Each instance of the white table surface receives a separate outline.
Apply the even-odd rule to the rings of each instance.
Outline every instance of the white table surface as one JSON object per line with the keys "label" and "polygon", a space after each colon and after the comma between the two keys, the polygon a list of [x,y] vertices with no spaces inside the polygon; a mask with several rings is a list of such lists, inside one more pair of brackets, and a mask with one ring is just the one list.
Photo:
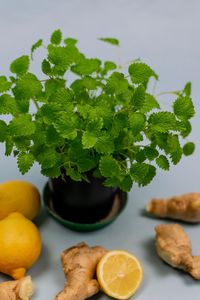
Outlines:
{"label": "white table surface", "polygon": [[[89,233],[77,233],[65,228],[43,212],[38,223],[43,238],[43,251],[39,260],[28,273],[32,276],[36,289],[34,300],[54,299],[55,294],[62,289],[64,282],[59,256],[62,250],[83,240],[91,245],[100,244],[109,249],[125,249],[132,252],[139,257],[144,268],[144,281],[142,287],[133,298],[139,300],[151,299],[156,300],[182,300],[199,299],[200,282],[194,280],[186,274],[173,269],[162,262],[156,255],[154,243],[154,227],[162,221],[145,217],[141,212],[149,199],[153,197],[167,196],[200,190],[200,135],[199,131],[200,119],[199,101],[200,93],[200,2],[196,0],[150,0],[57,0],[36,0],[32,1],[2,0],[0,4],[0,73],[7,74],[9,63],[15,58],[28,52],[32,44],[40,37],[47,38],[54,29],[61,28],[65,36],[70,36],[80,39],[79,47],[90,56],[100,56],[104,59],[117,59],[118,55],[116,49],[97,41],[95,37],[118,37],[121,42],[121,60],[126,62],[131,59],[139,57],[152,66],[160,76],[158,91],[181,89],[188,80],[193,81],[193,98],[198,112],[193,120],[193,131],[190,139],[196,143],[196,152],[192,157],[184,158],[178,166],[172,167],[169,173],[159,171],[153,182],[147,187],[139,189],[134,185],[130,194],[127,207],[117,220],[110,226],[98,231]],[[15,159],[4,157],[4,146],[0,144],[0,181],[19,178],[23,178],[37,185],[41,192],[47,179],[41,176],[39,166],[34,166],[29,173],[23,176],[18,172]],[[189,225],[183,224],[193,243],[194,254],[200,254],[200,225]],[[162,101],[167,105],[169,98],[165,97]],[[97,299],[108,299],[104,294]],[[33,70],[37,72],[39,67],[35,66]],[[0,280],[7,278],[0,274]],[[41,57],[37,53],[36,58]]]}

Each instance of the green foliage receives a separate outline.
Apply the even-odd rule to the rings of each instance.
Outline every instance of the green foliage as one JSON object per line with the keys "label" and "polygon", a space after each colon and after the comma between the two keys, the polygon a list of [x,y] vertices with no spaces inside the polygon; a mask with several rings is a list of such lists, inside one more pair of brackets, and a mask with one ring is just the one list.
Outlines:
{"label": "green foliage", "polygon": [[29,67],[29,56],[25,55],[17,59],[12,62],[10,66],[10,70],[13,74],[14,73],[19,76],[24,74],[28,71]]}
{"label": "green foliage", "polygon": [[175,116],[173,113],[164,111],[166,112],[159,112],[151,114],[149,118],[149,126],[151,130],[159,132],[167,132],[170,130],[175,130],[173,131],[179,130],[179,125]]}
{"label": "green foliage", "polygon": [[82,76],[83,75],[89,75],[95,72],[98,72],[101,63],[100,60],[96,59],[85,59],[81,61],[76,65],[71,67],[72,72],[76,73],[77,74]]}
{"label": "green foliage", "polygon": [[39,39],[37,42],[32,45],[31,50],[31,59],[33,59],[33,54],[35,51],[37,49],[42,46],[43,41],[41,40],[43,39]]}
{"label": "green foliage", "polygon": [[183,147],[183,151],[184,155],[188,156],[192,154],[193,154],[193,153],[195,150],[195,144],[191,142],[187,142]]}
{"label": "green foliage", "polygon": [[165,157],[167,156],[161,155],[156,159],[156,163],[161,169],[165,170],[169,170],[169,162],[167,158]]}
{"label": "green foliage", "polygon": [[[187,83],[182,91],[176,93],[177,98],[168,109],[163,110],[162,103],[148,91],[148,84],[151,79],[158,80],[158,75],[147,65],[140,61],[134,61],[125,72],[117,71],[122,67],[111,61],[102,61],[98,58],[88,58],[77,48],[77,40],[70,37],[65,39],[62,38],[62,33],[59,29],[52,32],[49,45],[44,46],[47,52],[41,63],[42,79],[29,71],[30,58],[33,58],[34,51],[43,45],[43,40],[38,40],[31,48],[30,57],[26,55],[19,57],[11,63],[10,70],[14,75],[8,77],[0,75],[0,115],[9,115],[6,121],[0,119],[0,142],[5,143],[5,155],[14,154],[17,159],[18,169],[25,175],[35,162],[39,163],[43,175],[51,177],[59,177],[63,171],[75,181],[80,181],[87,177],[87,172],[92,170],[94,175],[103,178],[105,186],[118,187],[124,191],[130,191],[133,183],[143,186],[149,184],[156,174],[156,167],[169,171],[170,163],[177,164],[184,155],[193,154],[195,146],[192,142],[184,143],[184,139],[190,134],[192,128],[190,122],[195,112],[191,97],[191,83]],[[119,40],[111,38],[100,38],[103,41],[119,47]],[[29,110],[34,105],[35,109]]]}
{"label": "green foliage", "polygon": [[56,30],[52,33],[51,38],[50,40],[52,44],[59,45],[61,43],[62,39],[62,33],[60,29],[59,29],[57,30]]}
{"label": "green foliage", "polygon": [[0,120],[0,142],[2,142],[6,141],[7,135],[7,131],[8,133],[7,128],[7,124],[2,120]]}
{"label": "green foliage", "polygon": [[153,77],[156,79],[158,79],[158,75],[147,65],[144,63],[140,62],[136,62],[130,65],[128,70],[131,77],[132,82],[137,84],[141,83],[146,85],[150,78]]}
{"label": "green foliage", "polygon": [[19,154],[18,157],[17,161],[18,167],[21,173],[24,174],[28,172],[28,171],[32,166],[35,160],[34,156],[30,153],[23,153],[23,152]]}
{"label": "green foliage", "polygon": [[119,40],[115,38],[99,38],[99,40],[103,41],[110,44],[117,46],[119,46]]}
{"label": "green foliage", "polygon": [[8,94],[4,94],[0,96],[0,114],[12,114],[14,116],[18,113],[19,109],[18,110],[18,105],[15,98],[14,98]]}
{"label": "green foliage", "polygon": [[13,89],[13,93],[15,97],[15,98],[20,100],[22,99],[26,99],[28,100],[32,98],[33,99],[40,94],[42,90],[42,86],[40,82],[35,75],[31,73],[24,74],[26,75],[21,76],[21,78],[16,81],[16,84],[14,88]]}
{"label": "green foliage", "polygon": [[179,118],[184,120],[185,119],[187,120],[193,117],[195,113],[194,107],[191,98],[188,96],[180,96],[174,103],[173,107],[175,115]]}
{"label": "green foliage", "polygon": [[7,80],[6,76],[0,76],[0,93],[1,93],[5,92],[9,90],[12,84]]}

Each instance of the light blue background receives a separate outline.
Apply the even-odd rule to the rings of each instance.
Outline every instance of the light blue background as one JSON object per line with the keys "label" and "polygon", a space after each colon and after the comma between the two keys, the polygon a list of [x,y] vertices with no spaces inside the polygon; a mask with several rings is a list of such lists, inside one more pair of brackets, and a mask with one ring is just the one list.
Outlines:
{"label": "light blue background", "polygon": [[[40,225],[44,246],[42,256],[36,265],[28,272],[33,278],[36,289],[34,300],[53,299],[55,294],[62,288],[64,281],[59,259],[60,252],[65,248],[84,240],[91,245],[101,244],[109,249],[123,248],[132,252],[140,258],[143,266],[145,275],[143,285],[134,298],[138,300],[152,299],[157,300],[180,300],[198,299],[200,290],[200,283],[194,280],[187,275],[173,269],[162,263],[155,253],[154,240],[154,227],[162,221],[148,218],[142,215],[142,210],[149,199],[153,197],[161,197],[195,191],[199,191],[200,166],[199,162],[200,154],[199,130],[200,126],[200,112],[199,108],[200,92],[200,2],[193,0],[150,0],[62,0],[55,1],[49,0],[20,1],[10,0],[4,1],[0,0],[0,73],[8,74],[9,65],[12,60],[21,55],[28,53],[31,45],[40,38],[47,38],[54,29],[61,28],[65,36],[78,37],[81,50],[92,56],[118,60],[119,54],[116,48],[99,42],[96,37],[117,37],[121,42],[120,57],[121,63],[139,57],[154,68],[161,78],[156,92],[181,89],[187,81],[192,81],[193,85],[192,95],[194,100],[197,112],[196,116],[193,120],[193,131],[189,139],[196,143],[196,152],[192,157],[184,158],[178,166],[172,167],[169,173],[159,171],[153,182],[147,187],[138,189],[135,185],[129,196],[128,206],[121,216],[109,227],[95,233],[77,233],[66,229],[45,215]],[[4,157],[4,146],[0,144],[0,181],[21,178],[31,181],[38,186],[41,192],[47,179],[40,175],[39,166],[34,166],[28,174],[23,176],[18,172],[15,159]],[[200,244],[199,225],[183,225],[193,244],[194,254],[200,254]],[[167,109],[171,100],[168,96],[160,99]],[[32,70],[39,73],[38,67],[34,66]],[[34,56],[40,60],[39,52]],[[98,299],[108,299],[104,295]],[[6,279],[3,275],[0,279]]]}

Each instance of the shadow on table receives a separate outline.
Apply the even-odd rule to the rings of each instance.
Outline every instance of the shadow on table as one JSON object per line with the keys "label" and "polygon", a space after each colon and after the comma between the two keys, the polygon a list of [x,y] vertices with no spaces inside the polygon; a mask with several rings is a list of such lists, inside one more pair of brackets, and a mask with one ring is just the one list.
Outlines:
{"label": "shadow on table", "polygon": [[30,275],[33,277],[38,277],[49,268],[50,263],[49,256],[50,255],[49,252],[48,248],[44,245],[43,244],[42,251],[42,252],[38,260],[33,266],[31,269]]}
{"label": "shadow on table", "polygon": [[47,220],[49,216],[45,208],[43,206],[39,214],[34,221],[34,222],[36,225],[36,226],[40,228],[40,227],[44,225]]}
{"label": "shadow on table", "polygon": [[[155,240],[151,238],[147,240],[143,243],[143,246],[146,251],[146,259],[148,263],[152,265],[155,271],[159,273],[159,275],[166,276],[170,274],[171,272],[171,270],[169,266],[162,261],[161,260],[156,253],[155,244]],[[156,271],[155,269],[156,267]]]}
{"label": "shadow on table", "polygon": [[112,300],[113,299],[114,300],[114,298],[110,297],[106,295],[102,292],[98,292],[97,294],[89,298],[86,299],[89,300],[108,300],[108,299]]}

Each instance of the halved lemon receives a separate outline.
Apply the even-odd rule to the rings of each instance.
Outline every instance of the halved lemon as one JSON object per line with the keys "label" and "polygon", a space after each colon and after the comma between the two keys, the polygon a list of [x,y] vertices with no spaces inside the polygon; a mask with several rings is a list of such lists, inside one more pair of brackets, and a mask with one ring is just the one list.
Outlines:
{"label": "halved lemon", "polygon": [[100,285],[103,291],[109,296],[118,299],[127,299],[131,297],[135,293],[139,287],[142,281],[143,277],[143,269],[141,265],[139,260],[135,256],[128,252],[123,250],[114,250],[108,252],[102,257],[97,266],[97,278]]}

